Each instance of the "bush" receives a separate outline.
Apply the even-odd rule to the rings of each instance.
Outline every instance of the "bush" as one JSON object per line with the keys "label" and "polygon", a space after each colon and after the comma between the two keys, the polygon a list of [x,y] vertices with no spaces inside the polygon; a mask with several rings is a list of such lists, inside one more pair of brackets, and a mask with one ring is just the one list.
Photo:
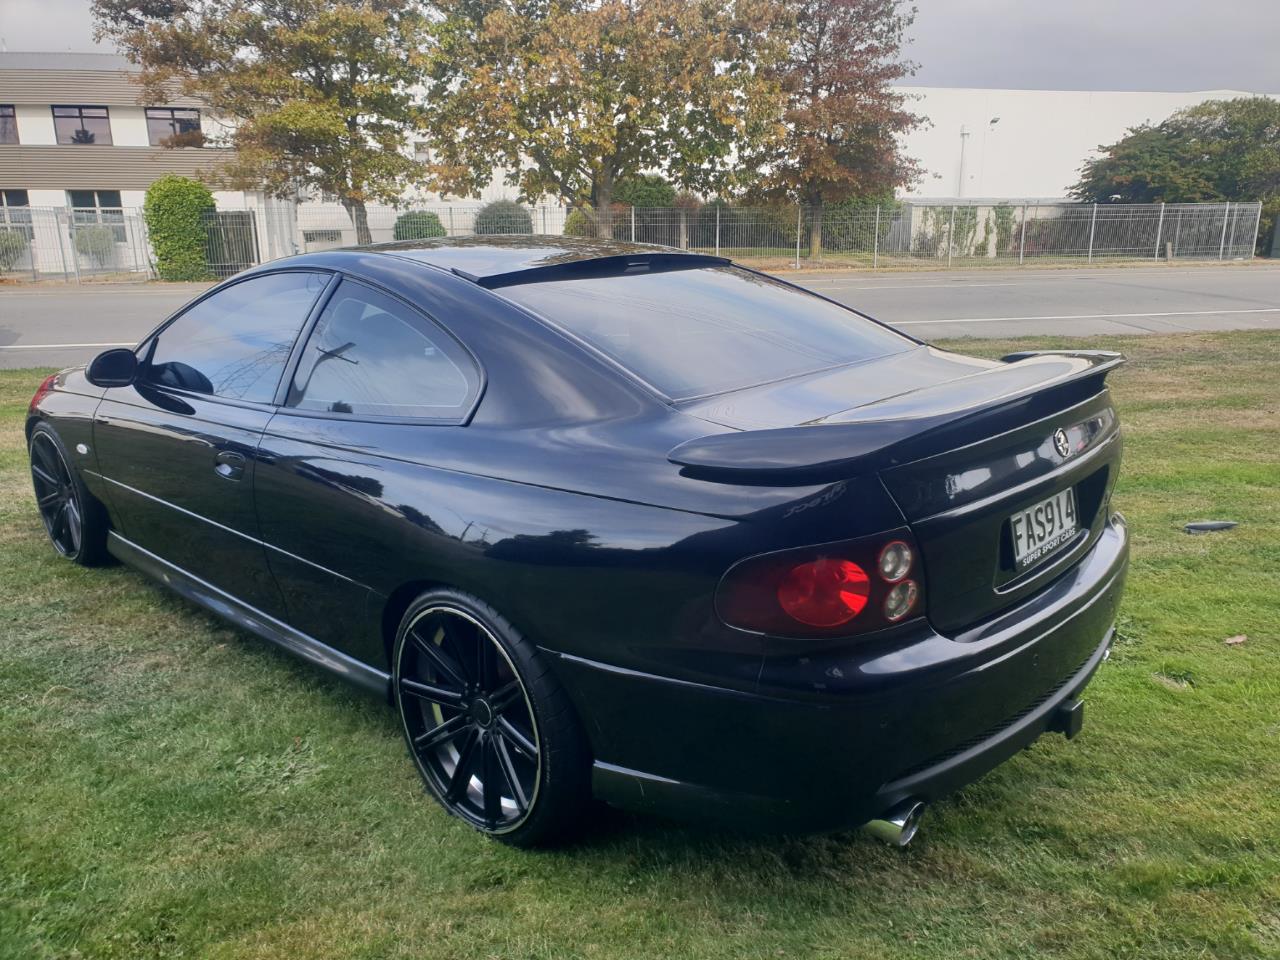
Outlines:
{"label": "bush", "polygon": [[507,200],[498,200],[490,203],[483,207],[476,213],[474,223],[474,232],[478,235],[507,234],[533,234],[532,218],[529,212],[520,204]]}
{"label": "bush", "polygon": [[563,235],[577,237],[595,237],[596,230],[594,213],[589,208],[575,207],[566,218],[563,229]]}
{"label": "bush", "polygon": [[146,192],[143,211],[156,261],[157,273],[162,280],[177,281],[205,280],[211,277],[208,264],[206,218],[215,208],[213,197],[207,187],[198,181],[174,175],[167,175],[154,182]]}
{"label": "bush", "polygon": [[394,240],[413,240],[447,236],[447,232],[436,213],[425,211],[409,211],[398,216],[394,225],[393,236]]}
{"label": "bush", "polygon": [[0,272],[11,270],[25,252],[28,246],[28,238],[23,231],[11,229],[2,229],[0,233]]}
{"label": "bush", "polygon": [[615,188],[613,194],[614,201],[638,208],[667,208],[675,205],[676,191],[673,185],[659,174],[645,174],[621,181]]}
{"label": "bush", "polygon": [[104,267],[114,262],[116,238],[114,227],[105,224],[92,223],[75,226],[75,247],[79,254],[90,258],[100,267]]}

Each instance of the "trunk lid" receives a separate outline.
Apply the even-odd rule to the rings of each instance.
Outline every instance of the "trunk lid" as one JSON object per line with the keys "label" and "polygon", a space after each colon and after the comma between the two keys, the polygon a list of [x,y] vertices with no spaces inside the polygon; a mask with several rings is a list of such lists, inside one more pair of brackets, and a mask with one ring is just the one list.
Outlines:
{"label": "trunk lid", "polygon": [[[1124,359],[1116,354],[1089,351],[1019,354],[997,364],[924,348],[796,382],[759,387],[682,408],[738,430],[689,441],[670,451],[669,458],[688,472],[712,480],[763,484],[814,483],[876,472],[912,528],[923,556],[929,617],[938,630],[955,636],[1026,597],[1078,562],[1102,533],[1120,454],[1119,425],[1103,380]],[[1011,518],[1066,490],[1072,491],[1079,526],[1060,546],[1029,567],[1017,569]]]}

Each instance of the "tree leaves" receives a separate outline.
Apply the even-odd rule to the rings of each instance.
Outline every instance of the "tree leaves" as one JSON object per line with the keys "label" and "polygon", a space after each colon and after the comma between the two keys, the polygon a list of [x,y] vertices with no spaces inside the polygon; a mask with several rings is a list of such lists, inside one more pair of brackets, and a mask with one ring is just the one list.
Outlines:
{"label": "tree leaves", "polygon": [[922,122],[907,109],[907,97],[889,86],[914,72],[914,65],[901,57],[905,31],[914,19],[914,10],[904,10],[898,0],[784,0],[792,26],[788,55],[777,69],[789,97],[785,116],[786,136],[753,161],[768,170],[757,192],[764,197],[807,203],[816,207],[854,197],[891,193],[894,188],[914,182],[920,174],[915,163],[901,153],[898,137]]}
{"label": "tree leaves", "polygon": [[589,199],[597,211],[608,211],[614,186],[620,179],[660,169],[682,187],[702,191],[723,190],[743,180],[742,154],[779,135],[782,97],[776,78],[766,67],[783,53],[782,10],[771,0],[625,0],[533,2],[522,0],[443,0],[426,95],[437,160],[430,171],[439,190],[472,195],[488,183],[494,167],[502,167],[525,199],[551,195],[572,203]]}
{"label": "tree leaves", "polygon": [[352,214],[362,241],[369,239],[362,211],[366,201],[396,202],[407,185],[423,179],[421,167],[402,151],[407,139],[422,132],[424,113],[412,88],[425,64],[429,22],[424,6],[410,0],[164,0],[94,0],[99,35],[112,38],[142,70],[142,83],[152,95],[168,97],[175,92],[200,101],[214,121],[226,119],[232,124],[209,138],[235,148],[235,156],[217,172],[229,186],[287,195],[300,185],[337,195]]}

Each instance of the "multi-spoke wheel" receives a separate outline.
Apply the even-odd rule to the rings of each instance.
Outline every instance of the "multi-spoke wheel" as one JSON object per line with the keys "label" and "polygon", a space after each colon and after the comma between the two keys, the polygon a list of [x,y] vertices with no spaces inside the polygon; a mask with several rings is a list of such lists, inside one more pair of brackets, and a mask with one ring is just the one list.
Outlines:
{"label": "multi-spoke wheel", "polygon": [[98,504],[89,497],[78,477],[72,470],[61,444],[50,427],[39,423],[32,432],[29,450],[34,491],[38,510],[51,543],[60,555],[86,565],[97,564],[104,554],[105,525]]}
{"label": "multi-spoke wheel", "polygon": [[394,695],[412,757],[432,794],[450,811],[482,831],[520,846],[545,843],[562,836],[585,800],[587,756],[580,730],[562,691],[538,660],[536,652],[505,620],[477,600],[448,590],[423,595],[407,612],[399,630],[394,655]]}

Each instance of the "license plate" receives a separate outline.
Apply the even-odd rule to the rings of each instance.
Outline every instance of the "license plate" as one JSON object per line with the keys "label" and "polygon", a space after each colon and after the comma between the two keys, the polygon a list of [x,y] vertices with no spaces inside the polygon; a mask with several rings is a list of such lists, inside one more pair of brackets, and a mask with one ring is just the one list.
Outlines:
{"label": "license plate", "polygon": [[1019,572],[1030,567],[1071,540],[1079,529],[1074,489],[1068,488],[1030,507],[1013,514],[1009,519],[1012,534],[1016,567]]}

